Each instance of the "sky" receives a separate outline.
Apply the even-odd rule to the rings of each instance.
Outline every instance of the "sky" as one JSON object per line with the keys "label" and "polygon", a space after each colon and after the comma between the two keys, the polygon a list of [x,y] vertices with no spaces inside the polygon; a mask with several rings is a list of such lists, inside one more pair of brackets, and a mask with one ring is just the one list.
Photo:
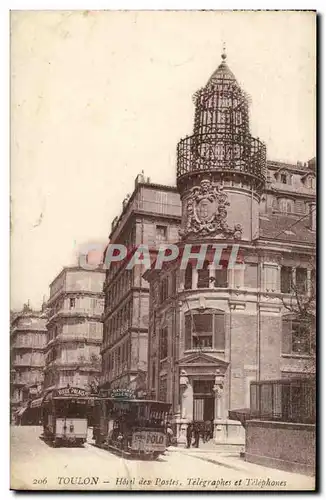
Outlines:
{"label": "sky", "polygon": [[228,65],[245,91],[251,96],[251,133],[266,143],[268,159],[291,162],[306,161],[315,156],[315,19],[313,13],[293,12],[238,12],[208,11],[204,12],[96,11],[18,11],[11,13],[11,309],[18,309],[29,300],[32,307],[40,308],[44,296],[48,299],[50,283],[64,266],[77,264],[78,247],[88,241],[107,242],[112,219],[121,213],[123,198],[133,191],[135,177],[143,170],[152,182],[174,185],[176,173],[176,145],[181,138],[192,133],[194,113],[193,94],[204,85],[220,63],[223,42],[226,46]]}

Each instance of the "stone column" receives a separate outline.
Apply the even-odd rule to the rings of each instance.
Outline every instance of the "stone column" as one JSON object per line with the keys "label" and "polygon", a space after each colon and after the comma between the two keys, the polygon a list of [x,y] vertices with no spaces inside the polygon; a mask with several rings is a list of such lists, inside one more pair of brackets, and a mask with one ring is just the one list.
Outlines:
{"label": "stone column", "polygon": [[213,390],[215,395],[214,416],[214,441],[216,444],[221,443],[226,443],[226,429],[224,417],[223,398],[224,377],[219,370],[216,370],[215,382]]}
{"label": "stone column", "polygon": [[188,423],[192,421],[193,415],[193,390],[188,378],[185,370],[181,370],[179,383],[181,399],[181,413],[178,419],[177,424],[177,441],[178,445],[182,446],[186,446],[186,434]]}
{"label": "stone column", "polygon": [[180,269],[179,274],[179,284],[178,289],[179,291],[183,291],[184,290],[185,274],[185,270],[181,269]]}
{"label": "stone column", "polygon": [[192,269],[192,289],[197,289],[198,287],[198,271],[194,266]]}

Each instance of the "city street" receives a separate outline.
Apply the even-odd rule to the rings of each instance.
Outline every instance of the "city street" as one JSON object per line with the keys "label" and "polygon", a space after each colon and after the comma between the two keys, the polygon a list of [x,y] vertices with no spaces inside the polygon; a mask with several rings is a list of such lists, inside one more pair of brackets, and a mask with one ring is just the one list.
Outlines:
{"label": "city street", "polygon": [[11,426],[11,488],[16,489],[34,489],[117,490],[142,490],[146,489],[159,490],[183,490],[187,489],[200,490],[225,490],[254,489],[265,490],[314,489],[314,478],[298,474],[285,472],[248,463],[239,457],[239,451],[225,447],[219,451],[213,447],[185,450],[171,448],[156,461],[127,460],[94,446],[91,440],[82,448],[53,448],[39,438],[42,431],[41,427],[21,426]]}

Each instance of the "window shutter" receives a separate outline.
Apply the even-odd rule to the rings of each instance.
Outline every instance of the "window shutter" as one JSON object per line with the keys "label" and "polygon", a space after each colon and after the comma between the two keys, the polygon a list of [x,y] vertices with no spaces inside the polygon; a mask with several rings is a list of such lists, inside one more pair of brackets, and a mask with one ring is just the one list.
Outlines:
{"label": "window shutter", "polygon": [[192,319],[191,314],[187,314],[185,317],[185,350],[187,350],[191,349],[191,339],[192,323]]}
{"label": "window shutter", "polygon": [[225,315],[222,313],[217,313],[216,315],[215,313],[214,330],[214,339],[213,348],[219,350],[224,350],[225,348]]}
{"label": "window shutter", "polygon": [[292,321],[289,319],[283,319],[282,322],[282,353],[285,354],[290,354],[292,350],[291,347],[292,327]]}

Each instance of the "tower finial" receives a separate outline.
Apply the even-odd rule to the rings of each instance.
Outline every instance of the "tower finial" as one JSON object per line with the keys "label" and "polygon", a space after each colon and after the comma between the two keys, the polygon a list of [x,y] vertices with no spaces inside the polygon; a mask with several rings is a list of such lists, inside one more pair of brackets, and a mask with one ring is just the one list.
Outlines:
{"label": "tower finial", "polygon": [[225,61],[227,57],[226,52],[226,45],[224,41],[223,44],[223,49],[221,57],[223,62]]}

